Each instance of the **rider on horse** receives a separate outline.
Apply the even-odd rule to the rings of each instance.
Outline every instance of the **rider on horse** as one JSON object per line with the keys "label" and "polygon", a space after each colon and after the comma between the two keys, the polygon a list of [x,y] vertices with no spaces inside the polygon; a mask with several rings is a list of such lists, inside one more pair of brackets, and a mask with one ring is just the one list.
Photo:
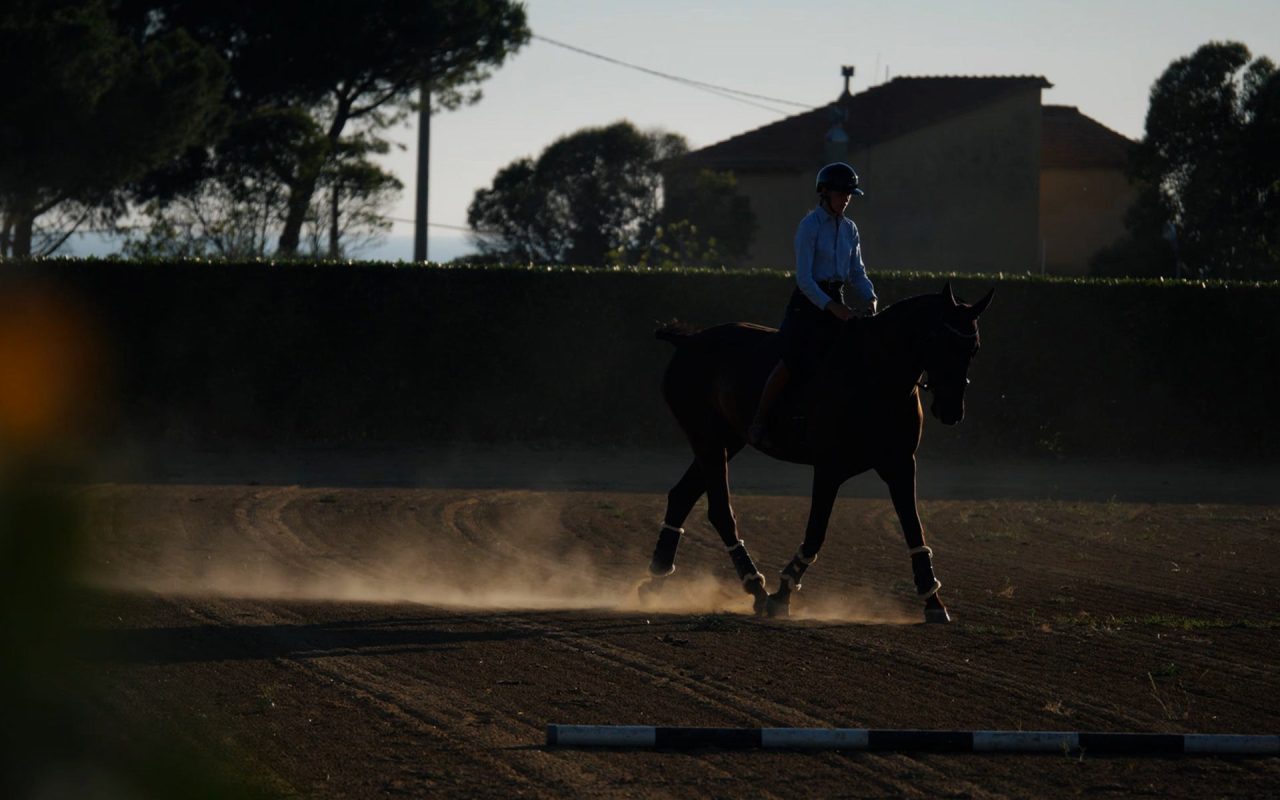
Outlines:
{"label": "rider on horse", "polygon": [[877,297],[863,265],[858,228],[843,214],[853,194],[862,195],[856,172],[847,163],[835,162],[823,167],[816,176],[817,206],[800,221],[794,241],[797,286],[790,299],[779,331],[783,356],[774,367],[762,391],[748,434],[750,443],[759,449],[766,441],[769,414],[793,373],[804,379],[811,374],[823,349],[840,328],[840,323],[860,314],[875,314]]}

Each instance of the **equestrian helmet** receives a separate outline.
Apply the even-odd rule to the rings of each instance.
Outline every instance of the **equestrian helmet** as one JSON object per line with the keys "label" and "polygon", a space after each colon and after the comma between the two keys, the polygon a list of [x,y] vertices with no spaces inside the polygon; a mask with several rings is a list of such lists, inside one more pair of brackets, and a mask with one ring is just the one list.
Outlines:
{"label": "equestrian helmet", "polygon": [[851,166],[843,162],[833,162],[820,169],[816,178],[816,191],[820,192],[826,189],[830,189],[847,192],[851,194],[864,195],[863,191],[858,188],[859,179],[857,174]]}

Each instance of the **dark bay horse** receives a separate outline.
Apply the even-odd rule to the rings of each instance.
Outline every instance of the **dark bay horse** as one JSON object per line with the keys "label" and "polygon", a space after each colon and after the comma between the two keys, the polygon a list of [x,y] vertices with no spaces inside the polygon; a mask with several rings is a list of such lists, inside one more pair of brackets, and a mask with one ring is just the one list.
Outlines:
{"label": "dark bay horse", "polygon": [[671,573],[684,522],[702,493],[707,495],[709,520],[721,537],[758,615],[786,616],[792,594],[821,549],[838,489],[849,478],[872,468],[885,481],[905,535],[917,594],[924,600],[927,622],[951,621],[942,600],[917,508],[915,455],[924,425],[919,389],[932,391],[931,413],[950,426],[962,420],[968,368],[979,347],[978,319],[991,300],[993,290],[973,306],[957,302],[948,283],[940,293],[913,297],[894,304],[875,316],[846,322],[823,355],[814,378],[788,388],[775,405],[763,451],[774,458],[814,466],[811,505],[803,543],[781,574],[781,587],[771,595],[739,535],[729,496],[728,463],[743,447],[761,390],[780,353],[776,330],[747,323],[724,324],[697,332],[672,323],[659,328],[654,335],[677,345],[662,382],[665,401],[693,447],[694,461],[668,495],[664,521],[649,569],[653,580],[643,590],[652,591]]}

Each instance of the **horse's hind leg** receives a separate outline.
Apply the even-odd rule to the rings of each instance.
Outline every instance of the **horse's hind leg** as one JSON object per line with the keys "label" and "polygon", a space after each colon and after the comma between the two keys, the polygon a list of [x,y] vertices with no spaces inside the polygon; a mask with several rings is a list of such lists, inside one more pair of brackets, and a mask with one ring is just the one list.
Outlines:
{"label": "horse's hind leg", "polygon": [[702,469],[696,459],[668,493],[663,525],[658,538],[649,568],[649,574],[656,578],[663,578],[673,573],[675,556],[681,537],[684,532],[683,525],[693,507],[705,491],[706,483]]}
{"label": "horse's hind leg", "polygon": [[946,623],[951,621],[949,614],[939,595],[941,583],[935,576],[932,565],[932,550],[925,545],[923,528],[918,514],[916,488],[916,469],[914,456],[908,462],[890,467],[877,468],[878,473],[888,486],[892,501],[900,521],[911,558],[913,577],[918,596],[925,601],[925,621],[932,623]]}
{"label": "horse's hind leg", "polygon": [[[663,522],[649,567],[650,581],[639,586],[641,597],[647,599],[661,590],[662,580],[675,571],[675,556],[684,531],[683,525],[694,506],[706,491],[707,484],[704,469],[696,458],[677,483],[668,492],[666,509]],[[744,444],[738,443],[731,446],[725,451],[724,460],[730,460],[743,448]]]}

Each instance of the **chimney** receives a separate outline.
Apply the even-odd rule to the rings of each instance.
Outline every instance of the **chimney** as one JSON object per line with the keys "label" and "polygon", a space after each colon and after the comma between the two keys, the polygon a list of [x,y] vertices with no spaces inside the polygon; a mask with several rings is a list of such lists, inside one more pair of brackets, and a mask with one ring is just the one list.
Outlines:
{"label": "chimney", "polygon": [[847,65],[841,67],[841,73],[844,78],[844,89],[842,95],[833,103],[829,107],[829,116],[831,124],[824,138],[824,155],[825,163],[847,161],[849,139],[843,125],[847,115],[845,108],[841,105],[841,101],[851,96],[849,86],[855,70],[853,66]]}

